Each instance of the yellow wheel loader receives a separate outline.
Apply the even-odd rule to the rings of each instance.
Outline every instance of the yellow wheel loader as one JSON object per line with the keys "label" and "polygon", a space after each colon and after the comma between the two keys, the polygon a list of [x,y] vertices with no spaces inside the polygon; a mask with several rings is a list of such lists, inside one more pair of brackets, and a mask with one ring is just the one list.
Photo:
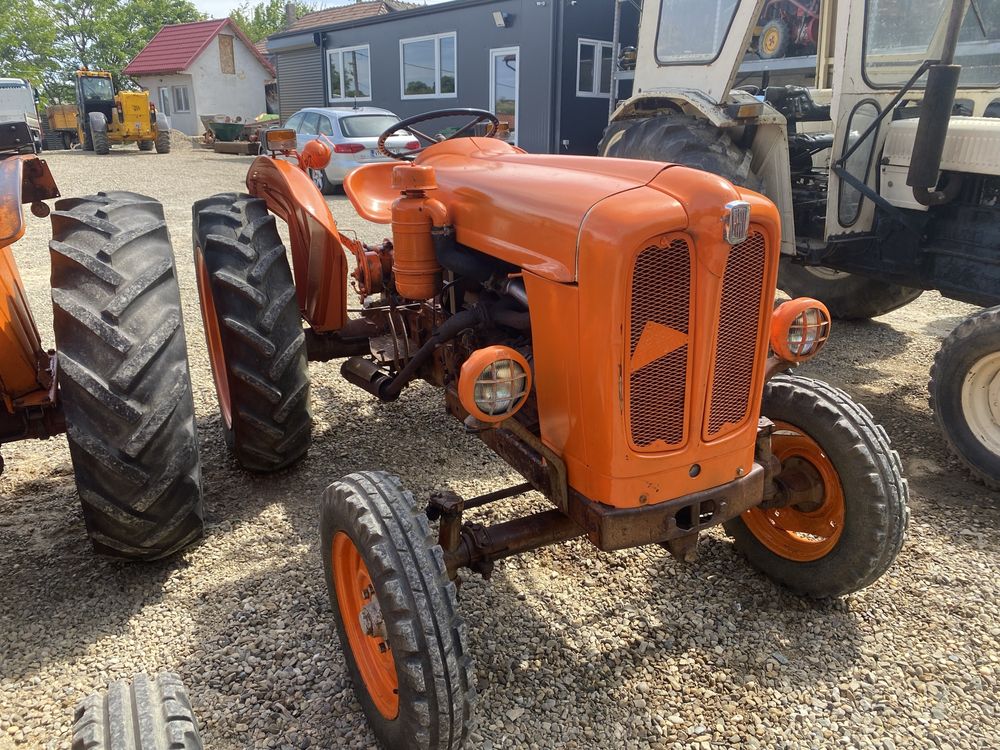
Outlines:
{"label": "yellow wheel loader", "polygon": [[98,154],[108,154],[111,146],[129,143],[137,143],[141,151],[170,152],[170,131],[168,117],[158,112],[147,91],[117,91],[110,73],[102,71],[81,70],[76,71],[76,89],[78,116],[78,136],[85,150],[91,150]]}

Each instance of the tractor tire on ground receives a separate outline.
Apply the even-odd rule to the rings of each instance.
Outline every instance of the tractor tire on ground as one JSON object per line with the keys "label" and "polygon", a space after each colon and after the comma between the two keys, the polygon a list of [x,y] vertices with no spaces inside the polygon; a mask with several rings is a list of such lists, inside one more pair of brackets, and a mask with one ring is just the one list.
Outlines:
{"label": "tractor tire on ground", "polygon": [[151,141],[138,141],[138,150],[147,152],[153,150],[155,146],[155,141],[149,140]]}
{"label": "tractor tire on ground", "polygon": [[51,280],[61,399],[66,419],[73,466],[89,535],[98,553],[130,559],[157,559],[173,554],[198,538],[202,530],[201,471],[178,285],[162,206],[151,198],[127,192],[109,192],[83,198],[58,200],[52,215]]}
{"label": "tractor tire on ground", "polygon": [[196,202],[193,210],[195,264],[204,325],[226,439],[241,466],[254,471],[265,472],[283,469],[305,455],[311,436],[311,417],[308,368],[304,333],[287,256],[273,217],[262,200],[230,192]]}
{"label": "tractor tire on ground", "polygon": [[330,182],[326,174],[325,169],[310,169],[308,171],[309,175],[313,182],[323,195],[331,195],[335,193],[335,185]]}
{"label": "tractor tire on ground", "polygon": [[793,297],[810,297],[823,301],[833,317],[842,320],[859,320],[877,317],[909,304],[922,294],[922,290],[818,266],[807,266],[793,261],[786,256],[782,256],[779,268],[778,287]]}
{"label": "tractor tire on ground", "polygon": [[92,133],[93,148],[96,154],[105,155],[110,152],[110,142],[106,131],[96,131]]}
{"label": "tractor tire on ground", "polygon": [[470,730],[475,696],[475,672],[466,644],[465,626],[457,612],[456,591],[445,570],[441,548],[436,545],[423,509],[418,508],[411,493],[403,489],[398,479],[383,472],[364,472],[349,475],[324,490],[321,506],[321,547],[329,595],[340,639],[357,696],[376,736],[386,748],[418,748],[422,750],[456,750],[464,746]]}
{"label": "tractor tire on ground", "polygon": [[908,519],[908,489],[898,454],[892,448],[884,430],[864,407],[854,402],[846,393],[819,381],[796,376],[777,375],[765,387],[762,414],[776,423],[771,447],[784,465],[793,460],[821,478],[823,489],[818,507],[753,508],[724,526],[748,561],[773,581],[799,595],[815,598],[839,597],[870,585],[888,570],[901,548]]}
{"label": "tractor tire on ground", "polygon": [[1000,306],[982,311],[966,319],[945,339],[935,358],[930,375],[930,405],[939,426],[953,452],[974,476],[992,489],[1000,491],[1000,410],[997,395],[1000,384]]}
{"label": "tractor tire on ground", "polygon": [[169,130],[158,130],[154,142],[155,149],[157,153],[165,154],[170,152],[171,148],[171,136]]}
{"label": "tractor tire on ground", "polygon": [[760,59],[767,60],[782,58],[787,54],[790,42],[790,31],[788,25],[780,19],[773,19],[764,25],[758,38],[757,52]]}
{"label": "tractor tire on ground", "polygon": [[73,726],[72,750],[202,750],[203,745],[189,697],[178,675],[164,671],[151,680],[146,674],[137,674],[131,682],[122,680],[111,683],[106,691],[89,695],[77,705]]}
{"label": "tractor tire on ground", "polygon": [[63,150],[64,148],[64,134],[60,131],[53,131],[51,130],[46,133],[44,140],[44,147],[46,151]]}
{"label": "tractor tire on ground", "polygon": [[707,171],[720,176],[739,186],[755,190],[760,190],[760,180],[750,171],[751,154],[737,147],[728,134],[721,132],[709,122],[683,114],[671,114],[652,117],[617,121],[608,125],[599,147],[599,154],[608,157],[631,158],[674,163]]}

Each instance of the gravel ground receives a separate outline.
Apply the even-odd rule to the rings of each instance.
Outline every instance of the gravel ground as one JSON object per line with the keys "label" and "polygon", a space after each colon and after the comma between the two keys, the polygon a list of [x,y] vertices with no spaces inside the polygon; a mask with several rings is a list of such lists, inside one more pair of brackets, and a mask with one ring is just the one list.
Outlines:
{"label": "gravel ground", "polygon": [[[971,308],[927,294],[915,303],[870,325],[839,325],[824,357],[803,370],[848,389],[885,423],[903,458],[911,484],[913,515],[908,541],[895,567],[872,588],[836,603],[819,605],[792,598],[749,569],[720,532],[706,536],[698,563],[682,566],[657,547],[605,555],[578,541],[502,563],[489,584],[471,575],[461,592],[481,689],[475,748],[674,748],[771,747],[1000,748],[998,557],[999,498],[966,478],[942,445],[926,405],[927,370],[938,342]],[[0,747],[66,748],[74,703],[90,691],[140,670],[175,669],[188,685],[209,749],[273,747],[371,747],[374,743],[349,683],[326,599],[317,545],[317,500],[323,488],[339,475],[365,468],[391,468],[420,496],[443,485],[469,495],[498,488],[516,480],[509,469],[445,415],[432,388],[415,385],[395,404],[381,405],[341,380],[334,365],[312,366],[315,441],[306,460],[281,476],[255,477],[240,471],[225,451],[201,329],[190,252],[190,205],[197,197],[240,188],[250,159],[186,150],[163,156],[116,149],[106,158],[78,152],[49,155],[51,169],[66,195],[118,188],[144,192],[164,202],[178,260],[200,432],[209,525],[205,541],[171,562],[128,566],[93,557],[83,531],[65,440],[6,445],[0,487]],[[28,233],[15,252],[45,341],[52,341],[48,286],[48,221],[29,217]],[[343,196],[329,199],[337,218],[368,241],[380,240],[384,229],[358,220]],[[478,517],[491,521],[544,502],[537,495],[481,510]]]}

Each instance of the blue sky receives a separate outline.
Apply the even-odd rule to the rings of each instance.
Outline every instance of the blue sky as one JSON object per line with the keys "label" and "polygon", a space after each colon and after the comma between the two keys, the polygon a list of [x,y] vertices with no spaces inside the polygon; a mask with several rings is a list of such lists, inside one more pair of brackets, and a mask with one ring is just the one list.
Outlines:
{"label": "blue sky", "polygon": [[[219,18],[227,16],[230,12],[241,4],[240,0],[193,0],[196,7],[202,12],[213,18]],[[354,0],[316,0],[315,5],[319,7],[329,7],[348,4]],[[428,4],[445,1],[443,0],[422,0]],[[421,0],[410,0],[416,2],[421,2]],[[253,5],[253,0],[248,1]]]}

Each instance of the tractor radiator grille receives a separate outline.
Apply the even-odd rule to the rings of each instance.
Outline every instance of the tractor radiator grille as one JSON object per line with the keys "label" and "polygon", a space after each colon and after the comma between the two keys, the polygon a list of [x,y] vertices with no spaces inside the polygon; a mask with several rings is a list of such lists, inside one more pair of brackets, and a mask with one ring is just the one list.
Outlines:
{"label": "tractor radiator grille", "polygon": [[678,238],[663,246],[648,246],[638,254],[631,275],[628,329],[629,333],[628,422],[632,442],[637,449],[661,450],[682,444],[687,436],[687,398],[689,355],[688,333],[691,305],[692,255],[687,240]]}
{"label": "tractor radiator grille", "polygon": [[705,427],[706,439],[713,439],[741,425],[747,417],[751,402],[762,294],[766,263],[765,238],[758,232],[752,232],[748,239],[733,248],[730,252],[723,278],[723,287],[715,351],[709,410]]}

